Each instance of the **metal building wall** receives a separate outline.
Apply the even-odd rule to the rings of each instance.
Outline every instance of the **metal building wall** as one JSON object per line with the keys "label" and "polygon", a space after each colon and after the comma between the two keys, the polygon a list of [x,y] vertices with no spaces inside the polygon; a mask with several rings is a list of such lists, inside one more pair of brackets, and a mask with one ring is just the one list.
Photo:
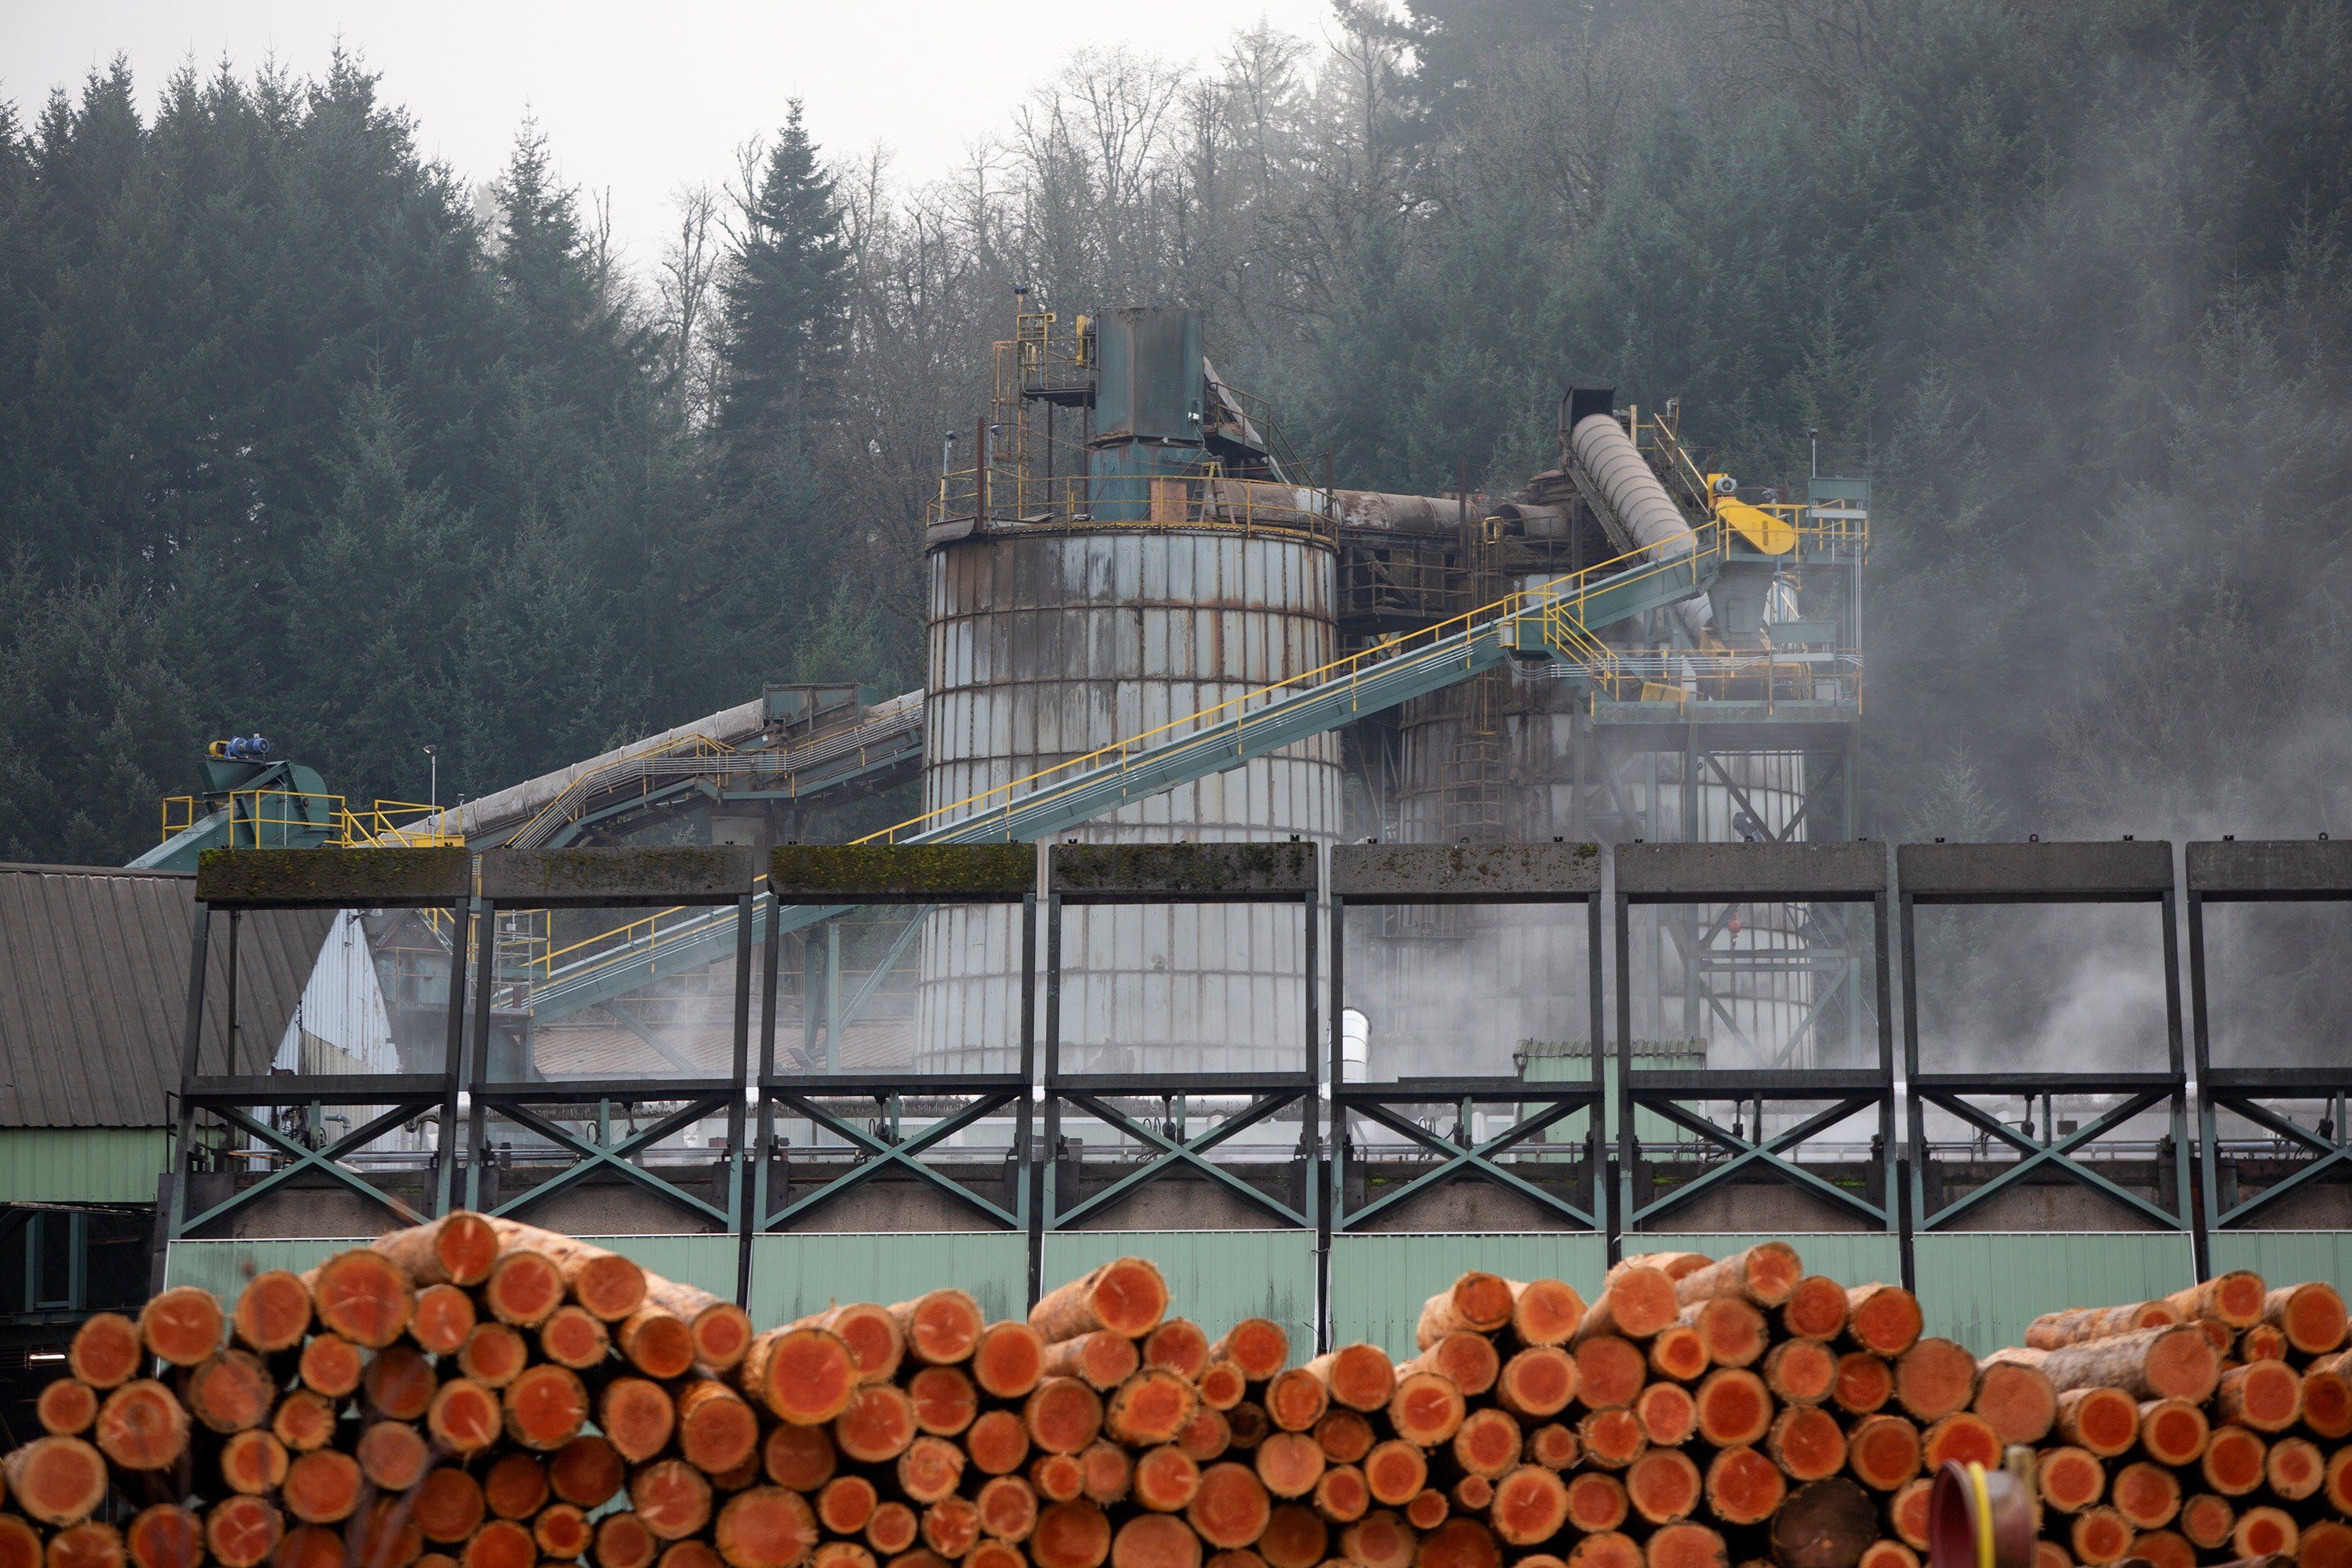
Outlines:
{"label": "metal building wall", "polygon": [[[1332,552],[1307,538],[1211,529],[1012,529],[941,547],[929,556],[926,806],[934,810],[1330,661],[1334,655]],[[1066,915],[1063,1008],[1066,1066],[1083,1070],[1271,1070],[1297,1068],[1303,1047],[1303,934],[1297,910],[1257,906],[1075,909]],[[1339,741],[1327,734],[1125,808],[1076,833],[1093,841],[1335,839],[1339,826]],[[975,908],[934,912],[925,925],[917,1051],[921,1071],[1010,1071],[1018,1042],[1017,916],[1004,909]]]}

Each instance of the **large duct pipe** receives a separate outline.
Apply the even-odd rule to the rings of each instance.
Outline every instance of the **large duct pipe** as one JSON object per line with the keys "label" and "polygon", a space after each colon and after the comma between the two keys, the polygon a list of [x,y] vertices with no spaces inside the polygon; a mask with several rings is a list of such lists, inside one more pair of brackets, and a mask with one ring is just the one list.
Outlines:
{"label": "large duct pipe", "polygon": [[1569,450],[1630,537],[1633,547],[1646,551],[1653,559],[1664,560],[1692,552],[1696,543],[1691,528],[1628,434],[1612,415],[1594,413],[1577,422],[1570,433]]}

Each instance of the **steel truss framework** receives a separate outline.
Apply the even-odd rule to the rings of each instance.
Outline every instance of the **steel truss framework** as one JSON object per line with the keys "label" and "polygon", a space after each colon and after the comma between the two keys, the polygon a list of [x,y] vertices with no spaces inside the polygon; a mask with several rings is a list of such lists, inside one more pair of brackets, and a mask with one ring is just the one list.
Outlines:
{"label": "steel truss framework", "polygon": [[[2328,1073],[2210,1068],[2202,907],[2206,901],[2352,900],[2352,846],[2278,842],[2189,846],[2189,982],[2199,1071],[2204,1200],[2167,1210],[2117,1186],[2087,1164],[2085,1145],[2133,1111],[2108,1111],[2084,1130],[2036,1140],[1968,1104],[1969,1096],[2118,1093],[2120,1106],[2171,1105],[2181,1193],[2191,1194],[2171,846],[2165,843],[1902,846],[1891,883],[1883,846],[1834,843],[1619,846],[1612,859],[1596,846],[1340,847],[1329,854],[1333,952],[1326,973],[1317,969],[1318,855],[1307,845],[1054,846],[1044,866],[1026,844],[780,848],[770,857],[771,900],[832,907],[997,902],[1022,910],[1021,1067],[1013,1074],[856,1076],[780,1071],[775,1045],[778,935],[766,941],[758,1075],[751,1072],[752,852],[743,848],[488,850],[476,870],[463,849],[215,851],[199,869],[174,1151],[158,1208],[159,1242],[211,1231],[270,1192],[324,1182],[407,1222],[483,1198],[492,1110],[577,1157],[572,1166],[495,1204],[512,1215],[592,1178],[618,1177],[750,1250],[754,1236],[790,1229],[852,1188],[882,1176],[908,1176],[947,1194],[985,1226],[1026,1234],[1033,1292],[1047,1233],[1081,1224],[1149,1183],[1179,1173],[1216,1183],[1284,1227],[1312,1234],[1325,1293],[1331,1243],[1408,1196],[1455,1179],[1490,1184],[1537,1202],[1565,1228],[1605,1234],[1612,1259],[1652,1222],[1717,1187],[1752,1176],[1790,1183],[1898,1237],[1908,1280],[1914,1236],[1942,1230],[1991,1191],[2042,1171],[2077,1182],[2193,1238],[2203,1268],[2207,1226],[2239,1226],[2267,1203],[2352,1164],[2352,1145],[2267,1110],[2264,1100],[2352,1093],[2352,1068]],[[1613,891],[1613,919],[1589,921],[1595,1040],[1601,1038],[1603,941],[1614,944],[1617,1025],[1614,1077],[1554,1084],[1477,1078],[1347,1083],[1337,1022],[1345,990],[1338,938],[1351,905],[1580,901],[1596,917]],[[469,950],[502,908],[668,907],[737,906],[732,1058],[728,1076],[526,1082],[491,1078],[488,1052],[496,976],[476,975],[471,1037],[464,1027]],[[2116,1074],[1918,1072],[1916,905],[2154,901],[2164,918],[2169,1062],[2166,1071]],[[1249,1075],[1066,1073],[1060,1061],[1061,910],[1065,903],[1296,902],[1306,922],[1306,1028],[1298,1072]],[[1873,909],[1879,1049],[1874,1068],[1671,1072],[1633,1068],[1627,955],[1632,905],[1804,900]],[[215,916],[226,916],[233,952],[244,913],[292,908],[446,910],[455,964],[442,1071],[374,1075],[242,1075],[200,1059],[206,955]],[[1966,1117],[2021,1156],[2000,1177],[1930,1215],[1916,1158],[1930,1103]],[[2293,1177],[2225,1212],[2218,1205],[2216,1111],[2245,1113],[2313,1156]],[[1729,1157],[1660,1197],[1635,1204],[1637,1107],[1693,1132]],[[1439,1158],[1402,1190],[1351,1210],[1344,1198],[1356,1121],[1390,1128]],[[779,1109],[837,1133],[858,1155],[851,1168],[795,1198],[771,1178],[770,1147]],[[1878,1200],[1825,1182],[1792,1156],[1804,1141],[1874,1107],[1881,1131]],[[1290,1197],[1277,1196],[1210,1157],[1235,1131],[1296,1106],[1302,1131]],[[1101,1121],[1150,1152],[1091,1194],[1069,1185],[1055,1148],[1066,1109]],[[272,1172],[209,1203],[191,1203],[200,1113],[285,1160]],[[642,1157],[672,1131],[723,1110],[730,1130],[706,1199],[647,1168]],[[1000,1200],[938,1169],[943,1139],[1001,1111],[1015,1128]],[[350,1159],[396,1128],[430,1115],[440,1137],[417,1202],[402,1197]],[[1580,1108],[1592,1112],[1582,1145],[1564,1145],[1590,1205],[1528,1181],[1506,1157]],[[1394,1108],[1438,1101],[1520,1106],[1514,1124],[1475,1144],[1432,1137]],[[1895,1100],[1887,942],[1889,899],[1898,901],[1911,1170],[1890,1132]],[[1694,1100],[1828,1103],[1831,1107],[1780,1132],[1735,1133],[1692,1109]],[[1196,1134],[1155,1125],[1116,1102],[1241,1092],[1245,1109]],[[653,1121],[619,1141],[584,1138],[542,1107],[659,1106]],[[289,1135],[259,1110],[377,1106],[380,1113],[331,1142]],[[956,1103],[908,1137],[897,1133],[902,1100]],[[1612,1091],[1621,1111],[1612,1161],[1599,1111]],[[875,1102],[890,1131],[864,1128],[845,1106]],[[1317,995],[1327,981],[1331,1020],[1327,1064]],[[1036,1049],[1039,986],[1045,993],[1045,1051]]]}
{"label": "steel truss framework", "polygon": [[[2207,1256],[2189,1176],[2189,1093],[2183,1057],[2173,849],[2170,842],[2126,840],[2111,843],[1974,845],[1912,844],[1897,849],[1906,991],[1904,1012],[1905,1063],[1910,1088],[1911,1185],[1919,1232],[1947,1230],[1979,1203],[2045,1169],[2097,1194],[2145,1222],[2192,1237],[2200,1270]],[[2156,904],[2160,911],[2159,962],[2165,983],[2166,1066],[2158,1071],[2070,1073],[1997,1071],[1924,1073],[1920,1068],[1916,905],[1948,906]],[[2092,1168],[2082,1156],[2087,1147],[2140,1113],[2160,1106],[2168,1108],[2176,1200],[2172,1207],[2147,1200]],[[1930,1104],[1946,1110],[2018,1152],[2017,1163],[1948,1204],[1928,1206],[1925,1114]],[[2087,1094],[2114,1095],[2114,1103],[2071,1131],[2062,1131],[2045,1116],[2041,1136],[2004,1122],[1970,1098]]]}
{"label": "steel truss framework", "polygon": [[[2209,1265],[2205,1247],[2211,1230],[2242,1227],[2266,1208],[2352,1163],[2352,1129],[2347,1126],[2347,1095],[2352,1092],[2352,1059],[2341,1058],[2332,1068],[2219,1068],[2212,1066],[2205,915],[2208,903],[2352,901],[2352,843],[2323,839],[2316,841],[2205,842],[2188,845],[2186,859],[2191,1027],[2200,1111],[2200,1159],[2203,1224],[2197,1234],[2200,1271]],[[2255,1194],[2225,1207],[2221,1184],[2219,1112],[2232,1110],[2269,1131],[2307,1158],[2298,1168]],[[2320,1101],[2326,1109],[2316,1128],[2297,1121],[2275,1103],[2282,1100]]]}
{"label": "steel truss framework", "polygon": [[[1730,845],[1677,844],[1620,846],[1616,855],[1617,1055],[1621,1097],[1618,1222],[1612,1226],[1612,1257],[1622,1251],[1622,1234],[1648,1229],[1655,1220],[1738,1180],[1760,1176],[1790,1184],[1879,1231],[1902,1235],[1888,961],[1888,883],[1885,848],[1870,843],[1765,843]],[[1738,904],[1753,901],[1870,906],[1873,918],[1877,1048],[1875,1067],[1682,1070],[1634,1069],[1631,999],[1631,908],[1639,905]],[[1635,1199],[1644,1163],[1637,1131],[1637,1111],[1645,1109],[1706,1141],[1729,1157],[1644,1203]],[[1874,1194],[1856,1194],[1798,1163],[1790,1152],[1853,1117],[1875,1111]],[[1695,1107],[1693,1100],[1725,1100],[1755,1106],[1754,1133],[1725,1128]],[[1768,1133],[1764,1109],[1773,1103],[1826,1104],[1793,1125]],[[1911,1273],[1907,1243],[1904,1249],[1906,1283]]]}

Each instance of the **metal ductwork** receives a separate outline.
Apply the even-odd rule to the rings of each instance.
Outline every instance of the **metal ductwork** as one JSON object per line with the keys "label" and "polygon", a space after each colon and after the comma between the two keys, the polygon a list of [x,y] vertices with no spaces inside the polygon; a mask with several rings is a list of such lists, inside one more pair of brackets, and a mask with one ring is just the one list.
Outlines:
{"label": "metal ductwork", "polygon": [[1569,456],[1583,471],[1624,532],[1628,548],[1643,550],[1654,559],[1666,559],[1689,553],[1696,546],[1694,531],[1629,435],[1612,414],[1593,412],[1577,421],[1569,433]]}

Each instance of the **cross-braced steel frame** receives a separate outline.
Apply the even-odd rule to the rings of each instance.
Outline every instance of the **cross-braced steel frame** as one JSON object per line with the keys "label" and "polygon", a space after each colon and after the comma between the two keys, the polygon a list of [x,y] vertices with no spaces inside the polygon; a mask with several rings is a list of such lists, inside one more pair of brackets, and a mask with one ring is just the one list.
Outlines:
{"label": "cross-braced steel frame", "polygon": [[[1711,1192],[1755,1176],[1781,1180],[1879,1230],[1902,1237],[1906,1284],[1911,1273],[1898,1177],[1888,948],[1889,887],[1884,847],[1868,843],[1632,844],[1619,847],[1614,860],[1617,1046],[1620,1116],[1617,1205],[1611,1210],[1610,1246],[1612,1261],[1622,1255],[1624,1237]],[[1788,901],[1871,907],[1878,1054],[1875,1068],[1636,1069],[1633,1065],[1631,968],[1631,910],[1637,905],[1738,904]],[[1639,1182],[1646,1168],[1637,1128],[1643,1109],[1696,1135],[1728,1156],[1659,1195],[1637,1202]],[[1796,1163],[1790,1152],[1852,1118],[1875,1111],[1874,1194],[1853,1192]],[[1691,1102],[1722,1099],[1757,1108],[1754,1133],[1723,1127]],[[1826,1107],[1778,1131],[1767,1131],[1764,1111],[1770,1104],[1823,1103]]]}
{"label": "cross-braced steel frame", "polygon": [[[2352,901],[2352,841],[2195,841],[2185,848],[2191,1029],[2197,1080],[2202,1225],[2196,1231],[2200,1276],[2210,1270],[2209,1232],[2244,1226],[2263,1211],[2352,1163],[2352,1126],[2347,1126],[2347,1096],[2352,1096],[2352,1058],[2326,1068],[2217,1068],[2212,1064],[2205,912],[2209,903]],[[2219,1113],[2226,1110],[2243,1116],[2307,1158],[2297,1168],[2252,1195],[2223,1205]],[[2326,1108],[2318,1126],[2305,1125],[2278,1107],[2281,1100],[2318,1101]]]}
{"label": "cross-braced steel frame", "polygon": [[[1451,1181],[1474,1180],[1516,1193],[1568,1229],[1602,1230],[1608,1205],[1603,1136],[1601,858],[1599,845],[1557,843],[1477,846],[1338,846],[1329,852],[1329,1042],[1328,1091],[1333,1105],[1328,1193],[1318,1235],[1326,1295],[1330,1237],[1365,1228],[1379,1215]],[[1586,910],[1591,1070],[1587,1081],[1536,1082],[1507,1076],[1402,1077],[1376,1081],[1349,1082],[1344,1060],[1345,931],[1349,907],[1457,906],[1498,904],[1581,904]],[[1384,1128],[1439,1158],[1434,1165],[1360,1207],[1348,1206],[1354,1117]],[[1591,1189],[1585,1203],[1566,1197],[1507,1168],[1501,1160],[1581,1109],[1589,1113],[1578,1178]],[[1407,1113],[1412,1106],[1451,1104],[1458,1115],[1455,1139],[1432,1131]],[[1516,1120],[1483,1139],[1472,1136],[1473,1111],[1481,1105],[1515,1106]]]}
{"label": "cross-braced steel frame", "polygon": [[[1052,847],[1048,861],[1045,1051],[1041,1092],[1045,1126],[1037,1218],[1040,1243],[1031,1249],[1032,1295],[1040,1288],[1043,1233],[1073,1228],[1155,1181],[1181,1173],[1206,1179],[1285,1227],[1317,1231],[1322,1208],[1317,1060],[1320,1035],[1317,1009],[1318,868],[1316,846],[1292,842],[1160,845],[1065,843]],[[1285,1072],[1111,1073],[1066,1071],[1062,1063],[1063,914],[1068,905],[1290,903],[1303,913],[1303,1033],[1297,1070]],[[1289,1200],[1276,1196],[1208,1157],[1213,1150],[1238,1133],[1295,1106],[1300,1118],[1299,1170]],[[1073,1109],[1154,1152],[1138,1165],[1092,1194],[1064,1191],[1064,1162],[1059,1158],[1065,1107]],[[1243,1109],[1198,1131],[1160,1129],[1118,1107],[1118,1099],[1163,1099],[1202,1094],[1247,1097]]]}
{"label": "cross-braced steel frame", "polygon": [[[2172,846],[2164,840],[2101,843],[1909,844],[1896,851],[1905,984],[1904,1050],[1910,1096],[1911,1185],[1919,1232],[1945,1231],[1986,1200],[2045,1169],[2090,1190],[2158,1228],[2191,1236],[2200,1268],[2205,1254],[2190,1183],[2187,1088],[2180,1020],[2180,981]],[[2166,1067],[2161,1070],[2071,1072],[1995,1070],[1924,1074],[1920,1067],[1916,906],[2135,905],[2154,903],[2160,911],[2159,961],[2165,989]],[[2081,1152],[2142,1111],[2168,1106],[2177,1200],[2173,1207],[2142,1197],[2088,1165]],[[1926,1110],[1933,1104],[2017,1152],[2017,1163],[1958,1198],[1930,1209],[1927,1201]],[[2116,1102],[2068,1132],[2045,1123],[2040,1136],[2002,1121],[1969,1098],[2112,1094]]]}
{"label": "cross-braced steel frame", "polygon": [[[161,1196],[152,1269],[154,1289],[163,1287],[166,1243],[221,1222],[268,1194],[306,1177],[319,1177],[380,1207],[404,1224],[445,1211],[451,1202],[464,1047],[461,1016],[468,945],[464,913],[471,884],[471,864],[464,850],[254,849],[207,853],[196,876],[186,1009],[171,1161]],[[355,907],[444,910],[448,921],[452,964],[444,1070],[439,1074],[247,1075],[237,1072],[238,935],[245,914],[272,910],[334,910]],[[439,1138],[423,1210],[369,1179],[349,1157],[428,1110],[436,1114]],[[287,1161],[257,1182],[190,1212],[200,1112]],[[225,1048],[229,1055],[219,1072],[208,1072],[202,1053],[211,932],[215,913],[226,916]],[[253,1111],[297,1108],[314,1130],[330,1106],[380,1106],[379,1114],[323,1144],[290,1135]]]}

